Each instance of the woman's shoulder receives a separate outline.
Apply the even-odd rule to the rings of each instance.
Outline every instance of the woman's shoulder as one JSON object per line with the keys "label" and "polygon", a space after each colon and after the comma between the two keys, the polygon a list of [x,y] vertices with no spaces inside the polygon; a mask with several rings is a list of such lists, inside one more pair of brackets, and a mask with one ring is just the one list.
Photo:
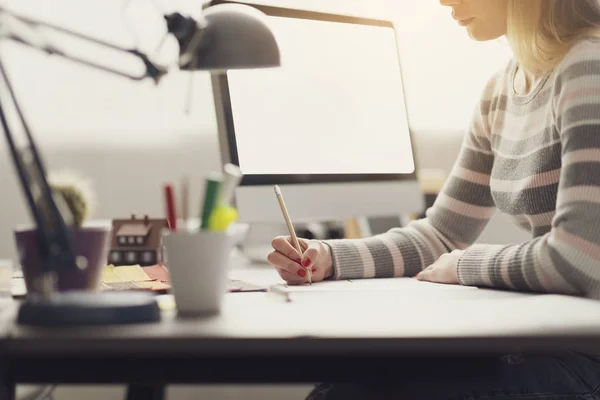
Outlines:
{"label": "woman's shoulder", "polygon": [[570,75],[574,73],[577,75],[586,74],[600,74],[600,37],[594,36],[587,36],[576,41],[570,48],[556,68],[557,75]]}
{"label": "woman's shoulder", "polygon": [[[585,37],[573,44],[567,53],[553,72],[553,102],[556,114],[560,115],[573,107],[583,105],[593,105],[578,113],[578,118],[585,118],[594,119],[597,115],[597,107],[600,103],[600,37]],[[581,113],[589,110],[593,113],[586,117]]]}
{"label": "woman's shoulder", "polygon": [[600,58],[600,54],[598,54],[600,49],[600,33],[599,36],[585,36],[575,41],[569,50],[566,54],[565,59],[566,60],[573,58],[581,57],[585,58],[591,56],[596,56],[596,58]]}

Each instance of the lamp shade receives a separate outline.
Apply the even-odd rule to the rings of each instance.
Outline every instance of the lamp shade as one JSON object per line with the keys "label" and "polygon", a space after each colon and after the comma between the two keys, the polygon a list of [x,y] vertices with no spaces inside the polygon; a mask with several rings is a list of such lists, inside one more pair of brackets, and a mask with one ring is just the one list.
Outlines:
{"label": "lamp shade", "polygon": [[280,66],[280,51],[276,40],[271,30],[266,23],[265,14],[253,7],[240,4],[217,4],[204,9],[202,21],[191,26],[191,21],[176,13],[166,17],[170,32],[178,39],[180,47],[179,67],[183,70],[198,70],[218,72],[234,69],[246,69],[276,67]]}

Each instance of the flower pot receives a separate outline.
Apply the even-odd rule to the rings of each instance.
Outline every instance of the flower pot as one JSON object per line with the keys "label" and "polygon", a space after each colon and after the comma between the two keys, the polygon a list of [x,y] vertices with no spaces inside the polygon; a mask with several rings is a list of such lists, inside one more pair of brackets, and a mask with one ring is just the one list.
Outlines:
{"label": "flower pot", "polygon": [[[101,278],[103,269],[107,264],[107,259],[111,233],[111,227],[83,227],[70,229],[70,236],[76,257],[81,256],[87,260],[87,265],[84,269],[74,268],[63,269],[57,272],[57,291],[84,290],[101,290]],[[37,230],[29,228],[15,230],[15,239],[22,271],[28,293],[40,293],[35,283],[42,273],[42,266],[38,251],[38,241]]]}

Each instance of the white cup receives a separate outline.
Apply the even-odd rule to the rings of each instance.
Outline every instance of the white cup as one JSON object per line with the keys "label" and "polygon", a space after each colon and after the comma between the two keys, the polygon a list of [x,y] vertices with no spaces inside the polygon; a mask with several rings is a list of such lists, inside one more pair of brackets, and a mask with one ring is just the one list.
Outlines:
{"label": "white cup", "polygon": [[232,236],[226,233],[214,232],[193,232],[177,231],[175,232],[166,232],[163,237],[166,255],[166,265],[171,275],[172,290],[179,315],[188,316],[219,313],[223,299],[228,289],[228,276],[230,257],[233,243]]}

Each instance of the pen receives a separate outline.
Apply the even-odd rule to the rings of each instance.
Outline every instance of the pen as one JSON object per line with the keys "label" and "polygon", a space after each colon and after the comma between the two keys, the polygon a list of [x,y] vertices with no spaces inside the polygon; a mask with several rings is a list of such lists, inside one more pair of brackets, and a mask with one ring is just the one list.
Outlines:
{"label": "pen", "polygon": [[171,184],[165,184],[164,187],[165,200],[166,214],[169,225],[169,229],[172,231],[177,231],[177,216],[173,188]]}
{"label": "pen", "polygon": [[[275,184],[274,188],[282,213],[289,231],[293,246],[302,257],[303,252],[298,241],[296,234],[284,201],[280,187]],[[312,273],[307,267],[305,270],[307,273],[307,277],[309,284],[312,284]]]}
{"label": "pen", "polygon": [[223,175],[218,172],[212,172],[207,176],[205,184],[205,192],[204,201],[202,206],[201,217],[201,230],[205,231],[209,230],[209,226],[210,218],[212,214],[216,204],[217,196],[219,189],[219,187],[222,183],[223,179]]}

